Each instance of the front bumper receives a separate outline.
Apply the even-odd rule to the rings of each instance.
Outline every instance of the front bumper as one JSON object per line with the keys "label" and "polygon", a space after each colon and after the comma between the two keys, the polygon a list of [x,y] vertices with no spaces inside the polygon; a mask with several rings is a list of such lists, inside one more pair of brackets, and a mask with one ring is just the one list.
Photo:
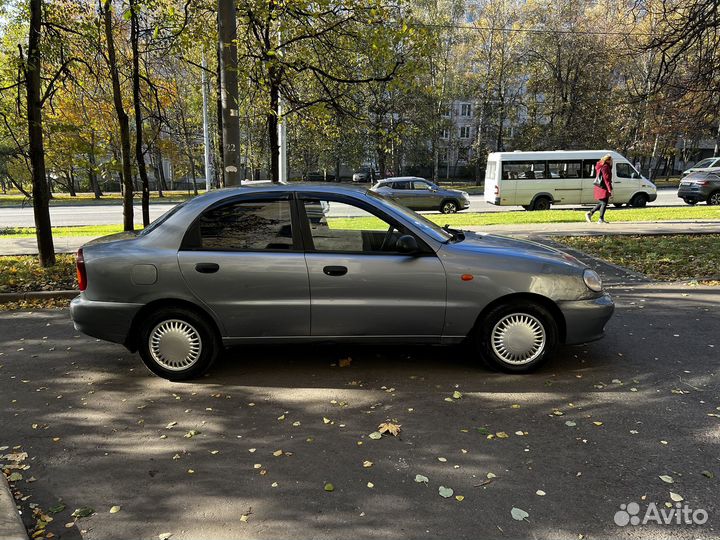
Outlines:
{"label": "front bumper", "polygon": [[557,305],[563,313],[566,325],[565,344],[570,345],[584,343],[600,339],[604,336],[604,328],[614,311],[614,303],[609,294],[606,293],[595,299],[576,301],[561,302]]}
{"label": "front bumper", "polygon": [[75,329],[87,335],[100,339],[116,343],[125,344],[135,316],[142,307],[142,304],[133,304],[127,303],[94,301],[86,299],[84,293],[73,299],[70,305],[70,310]]}
{"label": "front bumper", "polygon": [[648,202],[654,202],[657,198],[658,197],[657,192],[653,192],[655,193],[648,193]]}
{"label": "front bumper", "polygon": [[470,201],[467,199],[461,199],[460,201],[461,207],[460,205],[460,209],[464,209],[462,210],[469,208],[470,204]]}

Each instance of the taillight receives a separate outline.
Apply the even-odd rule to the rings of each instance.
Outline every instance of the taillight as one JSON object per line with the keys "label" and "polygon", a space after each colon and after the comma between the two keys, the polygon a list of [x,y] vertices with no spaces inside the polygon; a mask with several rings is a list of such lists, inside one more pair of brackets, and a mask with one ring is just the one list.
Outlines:
{"label": "taillight", "polygon": [[76,266],[78,286],[80,291],[85,291],[87,286],[87,275],[85,265],[84,257],[82,248],[80,248],[77,253],[76,260]]}
{"label": "taillight", "polygon": [[704,181],[699,181],[695,183],[700,186],[706,186],[710,185],[710,182],[706,180]]}

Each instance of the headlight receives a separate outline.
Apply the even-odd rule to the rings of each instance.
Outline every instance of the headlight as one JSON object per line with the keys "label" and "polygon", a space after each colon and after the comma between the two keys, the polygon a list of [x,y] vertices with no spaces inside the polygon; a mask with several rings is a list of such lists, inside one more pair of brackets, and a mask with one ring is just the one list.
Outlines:
{"label": "headlight", "polygon": [[585,269],[583,275],[583,279],[587,287],[593,291],[598,292],[602,292],[602,281],[599,275],[593,270],[589,269]]}

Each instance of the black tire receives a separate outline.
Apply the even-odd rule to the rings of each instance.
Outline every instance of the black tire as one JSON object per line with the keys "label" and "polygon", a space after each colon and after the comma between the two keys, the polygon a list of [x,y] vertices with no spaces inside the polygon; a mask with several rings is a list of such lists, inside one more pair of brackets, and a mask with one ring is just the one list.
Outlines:
{"label": "black tire", "polygon": [[538,211],[548,210],[551,208],[552,202],[548,197],[542,196],[536,198],[533,202],[531,206],[531,210]]}
{"label": "black tire", "polygon": [[[190,310],[182,308],[161,308],[147,317],[139,327],[139,353],[146,367],[155,374],[168,380],[179,381],[197,378],[207,371],[220,354],[221,342],[214,327],[203,317]],[[184,360],[180,360],[183,347],[187,347],[188,351]],[[162,344],[164,340],[167,356],[162,355]],[[154,337],[156,346],[151,346],[151,341]],[[175,363],[175,368],[169,367]]]}
{"label": "black tire", "polygon": [[692,199],[685,198],[683,199],[685,203],[692,206],[696,204],[699,201]]}
{"label": "black tire", "polygon": [[522,208],[527,211],[531,211],[532,209],[533,208],[529,205],[522,205]]}
{"label": "black tire", "polygon": [[[558,325],[551,313],[539,304],[525,301],[500,305],[488,313],[475,329],[475,343],[481,356],[490,367],[509,373],[526,373],[535,369],[551,356],[558,342]],[[512,351],[504,348],[508,344],[502,338],[504,326],[507,337],[508,328],[512,332],[513,324],[517,329],[515,333],[515,340],[542,339],[542,344],[533,343],[526,353],[527,358],[520,358],[514,361],[509,358],[513,355]],[[495,346],[493,346],[493,337],[495,337]]]}
{"label": "black tire", "polygon": [[636,207],[637,208],[641,208],[646,206],[649,200],[648,196],[644,193],[636,193],[632,198],[628,206]]}
{"label": "black tire", "polygon": [[445,214],[449,214],[456,213],[458,210],[459,205],[456,201],[448,199],[449,200],[444,200],[441,204],[439,209],[441,213]]}
{"label": "black tire", "polygon": [[720,205],[720,189],[719,191],[715,191],[710,194],[707,199],[706,204],[715,206],[716,205]]}

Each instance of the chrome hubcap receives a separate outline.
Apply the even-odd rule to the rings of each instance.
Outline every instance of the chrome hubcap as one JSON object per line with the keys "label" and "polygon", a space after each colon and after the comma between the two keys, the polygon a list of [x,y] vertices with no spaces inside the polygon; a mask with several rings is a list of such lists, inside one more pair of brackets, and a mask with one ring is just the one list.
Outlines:
{"label": "chrome hubcap", "polygon": [[443,209],[445,213],[454,213],[456,208],[455,209],[455,205],[452,203],[446,203]]}
{"label": "chrome hubcap", "polygon": [[710,199],[711,205],[720,205],[720,193],[715,193],[711,195]]}
{"label": "chrome hubcap", "polygon": [[187,369],[196,363],[200,357],[202,350],[202,342],[198,331],[186,321],[174,319],[164,321],[158,324],[152,331],[149,338],[149,348],[151,356],[159,365],[168,370],[179,371]]}
{"label": "chrome hubcap", "polygon": [[491,345],[494,352],[501,360],[509,364],[516,365],[526,364],[533,361],[543,352],[546,342],[545,329],[538,319],[530,315],[521,313],[515,313],[503,317],[494,327],[491,334]]}

